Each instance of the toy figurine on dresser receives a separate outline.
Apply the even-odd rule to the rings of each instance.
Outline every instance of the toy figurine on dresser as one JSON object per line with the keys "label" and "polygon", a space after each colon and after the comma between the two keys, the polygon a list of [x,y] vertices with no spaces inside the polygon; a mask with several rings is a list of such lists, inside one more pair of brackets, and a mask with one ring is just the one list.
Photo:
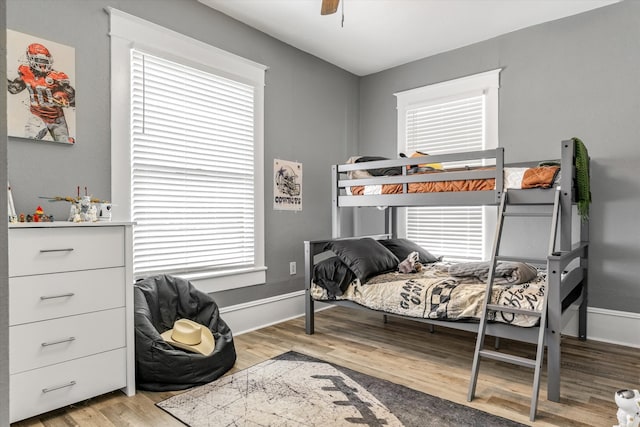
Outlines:
{"label": "toy figurine on dresser", "polygon": [[93,204],[90,196],[84,196],[76,203],[72,203],[70,210],[69,221],[76,222],[93,222],[97,221],[97,210],[94,204]]}
{"label": "toy figurine on dresser", "polygon": [[[68,221],[76,223],[87,222],[95,222],[99,220],[103,221],[105,220],[110,221],[111,217],[111,203],[105,200],[96,199],[89,195],[86,186],[85,188],[85,196],[80,196],[80,185],[77,188],[77,197],[45,196],[40,196],[40,198],[47,199],[51,202],[65,201],[70,203],[70,208]],[[98,213],[98,205],[100,205],[100,210],[101,214]]]}

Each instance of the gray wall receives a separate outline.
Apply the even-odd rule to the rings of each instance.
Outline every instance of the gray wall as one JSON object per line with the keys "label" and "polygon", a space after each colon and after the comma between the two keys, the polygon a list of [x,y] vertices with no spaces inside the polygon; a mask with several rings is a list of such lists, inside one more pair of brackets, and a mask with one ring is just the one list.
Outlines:
{"label": "gray wall", "polygon": [[[69,207],[65,202],[50,203],[37,198],[43,195],[73,195],[77,186],[87,186],[94,196],[106,199],[110,198],[110,142],[109,17],[102,9],[110,6],[166,27],[267,66],[265,96],[265,206],[267,284],[216,294],[218,305],[223,306],[303,289],[303,240],[330,237],[331,225],[329,172],[331,163],[337,163],[355,153],[358,135],[358,77],[270,37],[192,0],[7,0],[8,28],[74,47],[76,55],[77,141],[74,146],[9,138],[9,178],[12,184],[17,212],[30,213],[40,204],[59,219],[66,219]],[[274,158],[303,162],[303,212],[273,211],[272,166]],[[298,275],[289,276],[289,261],[297,261]],[[9,68],[9,76],[16,73]]]}
{"label": "gray wall", "polygon": [[[513,162],[559,157],[559,142],[570,137],[580,137],[588,147],[591,158],[593,202],[590,217],[590,306],[636,313],[640,312],[640,223],[636,216],[640,209],[640,182],[637,172],[640,158],[640,2],[628,1],[553,22],[525,29],[467,47],[421,60],[362,78],[360,89],[360,135],[358,151],[361,155],[372,154],[396,157],[396,92],[493,69],[501,68],[499,145],[505,148],[506,161]],[[358,218],[357,231],[362,234],[378,229],[380,214]]]}

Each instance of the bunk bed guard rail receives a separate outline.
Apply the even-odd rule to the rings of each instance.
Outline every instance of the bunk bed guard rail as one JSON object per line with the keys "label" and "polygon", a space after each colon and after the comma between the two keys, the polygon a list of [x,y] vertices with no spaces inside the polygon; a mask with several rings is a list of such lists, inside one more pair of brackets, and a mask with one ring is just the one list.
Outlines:
{"label": "bunk bed guard rail", "polygon": [[[444,206],[499,205],[504,187],[504,148],[500,147],[495,149],[458,153],[362,162],[350,164],[332,165],[332,210],[333,238],[340,237],[340,207],[400,207],[433,205]],[[495,180],[495,185],[491,191],[453,191],[418,193],[410,191],[409,184],[490,179]],[[426,162],[430,164],[439,163],[454,163],[473,165],[466,167],[457,167],[453,170],[436,170],[431,173],[409,173],[412,167],[418,167]],[[402,189],[392,194],[372,194],[352,195],[348,189],[360,186],[367,187],[393,185]],[[349,179],[347,175],[356,171],[367,171],[375,169],[395,169],[400,171],[399,175],[385,176],[371,176],[363,178]]]}

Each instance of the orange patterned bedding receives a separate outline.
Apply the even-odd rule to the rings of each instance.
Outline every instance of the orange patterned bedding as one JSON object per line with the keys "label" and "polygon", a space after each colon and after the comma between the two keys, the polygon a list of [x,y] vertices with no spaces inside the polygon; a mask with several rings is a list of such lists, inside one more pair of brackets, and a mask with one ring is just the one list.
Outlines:
{"label": "orange patterned bedding", "polygon": [[[537,188],[549,188],[553,185],[560,170],[559,166],[540,166],[528,168],[505,168],[505,188],[518,188],[522,189]],[[485,179],[475,179],[408,183],[407,193],[453,192],[470,191],[491,191],[495,189],[495,179],[490,177]],[[403,184],[385,184],[376,186],[353,186],[349,188],[352,195],[374,194],[403,194]],[[493,166],[473,168],[438,170],[432,170],[421,172],[425,174],[444,173],[456,171],[479,170],[494,170]]]}

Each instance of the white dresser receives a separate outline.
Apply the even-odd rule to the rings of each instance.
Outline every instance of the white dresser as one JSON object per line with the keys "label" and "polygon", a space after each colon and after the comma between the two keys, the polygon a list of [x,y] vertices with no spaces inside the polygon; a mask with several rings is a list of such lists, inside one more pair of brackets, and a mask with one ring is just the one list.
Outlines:
{"label": "white dresser", "polygon": [[9,355],[10,381],[10,421],[14,422],[120,388],[128,395],[135,394],[133,300],[133,279],[131,263],[131,224],[113,222],[76,224],[64,222],[11,224],[9,228]]}

